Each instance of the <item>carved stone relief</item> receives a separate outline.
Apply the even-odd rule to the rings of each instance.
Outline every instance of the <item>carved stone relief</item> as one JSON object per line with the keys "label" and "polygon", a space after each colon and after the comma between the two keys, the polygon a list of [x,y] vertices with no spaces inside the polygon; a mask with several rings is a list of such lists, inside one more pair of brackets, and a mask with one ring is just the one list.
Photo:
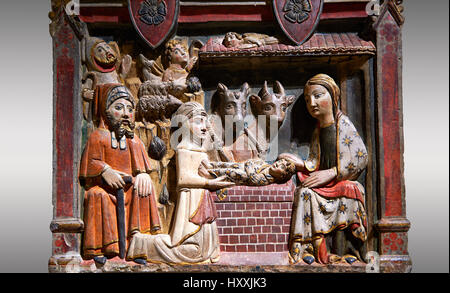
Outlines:
{"label": "carved stone relief", "polygon": [[287,0],[284,7],[283,8],[283,12],[285,12],[284,16],[289,22],[294,23],[301,23],[308,19],[311,11],[311,4],[309,0]]}
{"label": "carved stone relief", "polygon": [[[131,42],[125,51],[122,37],[112,43],[89,35],[86,29],[81,39],[81,81],[79,93],[84,121],[79,121],[88,128],[80,140],[84,150],[78,161],[79,173],[76,182],[82,189],[79,195],[83,208],[80,217],[85,224],[74,233],[82,233],[80,254],[84,261],[93,261],[98,266],[118,262],[135,265],[228,265],[240,257],[229,253],[254,252],[264,243],[262,252],[283,254],[283,265],[295,272],[297,266],[309,267],[338,264],[347,267],[362,267],[366,261],[372,205],[366,203],[372,198],[365,191],[373,189],[368,175],[363,179],[372,154],[372,142],[367,142],[367,134],[360,131],[361,121],[354,122],[353,116],[345,114],[348,88],[342,88],[345,72],[338,64],[341,59],[357,69],[368,60],[355,53],[356,62],[344,56],[337,61],[320,51],[313,57],[301,55],[314,54],[314,48],[307,48],[293,60],[306,67],[301,69],[290,67],[284,73],[281,65],[291,62],[296,47],[280,44],[281,38],[259,33],[231,33],[200,36],[202,40],[214,38],[215,42],[204,46],[197,36],[175,37],[165,42],[159,50],[145,50]],[[296,99],[303,99],[303,112],[314,124],[300,123],[291,130],[309,134],[307,157],[298,152],[298,142],[284,137],[294,147],[284,153],[276,151],[274,161],[268,155],[280,129],[295,113],[287,111]],[[283,18],[294,26],[308,23],[310,30],[320,15],[323,1],[314,0],[294,1],[287,0],[283,2]],[[146,1],[140,2],[139,19],[148,26],[159,27],[169,19],[169,6],[179,1]],[[208,71],[202,71],[205,64],[201,51],[208,46],[217,47],[217,52],[228,52],[208,59]],[[234,211],[224,220],[218,206]],[[258,51],[260,55],[244,54],[234,56],[232,52],[247,52]],[[313,40],[317,42],[333,35],[324,33]],[[398,2],[393,2],[385,9],[398,10]],[[221,248],[222,241],[232,248],[229,252]],[[258,68],[266,61],[275,63],[266,67]],[[273,230],[265,230],[262,223],[273,226]],[[236,65],[220,67],[228,62]],[[373,46],[369,59],[375,54]],[[341,79],[339,84],[331,76]],[[205,73],[214,72],[214,78]],[[221,253],[227,256],[221,262]]]}

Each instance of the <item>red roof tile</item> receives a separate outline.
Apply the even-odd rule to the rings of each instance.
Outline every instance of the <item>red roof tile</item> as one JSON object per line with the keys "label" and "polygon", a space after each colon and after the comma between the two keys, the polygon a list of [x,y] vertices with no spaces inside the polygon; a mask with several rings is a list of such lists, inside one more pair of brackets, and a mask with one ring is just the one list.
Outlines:
{"label": "red roof tile", "polygon": [[253,56],[266,55],[281,56],[285,55],[289,56],[316,55],[324,56],[329,55],[375,55],[376,48],[372,42],[363,40],[355,33],[316,33],[306,42],[300,46],[295,46],[283,44],[278,44],[268,45],[256,48],[243,49],[231,48],[226,48],[222,43],[222,38],[212,38],[200,49],[200,58],[231,56]]}

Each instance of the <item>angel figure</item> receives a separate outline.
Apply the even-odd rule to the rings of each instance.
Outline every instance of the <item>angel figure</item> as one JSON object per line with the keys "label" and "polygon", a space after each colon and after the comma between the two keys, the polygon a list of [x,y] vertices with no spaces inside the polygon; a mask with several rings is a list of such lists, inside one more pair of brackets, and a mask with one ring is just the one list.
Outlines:
{"label": "angel figure", "polygon": [[204,93],[201,88],[200,82],[197,77],[191,76],[191,72],[198,60],[197,56],[199,47],[203,44],[198,41],[194,41],[191,45],[189,50],[185,43],[177,39],[173,39],[166,43],[164,54],[155,60],[149,60],[141,54],[139,58],[143,66],[143,73],[144,83],[149,82],[153,85],[163,89],[183,102],[192,101],[197,101],[203,105]]}

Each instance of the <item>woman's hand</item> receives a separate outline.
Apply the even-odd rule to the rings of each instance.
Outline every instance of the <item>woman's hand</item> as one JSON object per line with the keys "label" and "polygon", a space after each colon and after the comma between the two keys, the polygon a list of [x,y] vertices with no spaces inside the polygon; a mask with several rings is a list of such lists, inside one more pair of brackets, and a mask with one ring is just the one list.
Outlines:
{"label": "woman's hand", "polygon": [[198,169],[198,174],[203,177],[208,179],[212,179],[214,178],[208,171],[206,167],[202,164],[201,163]]}
{"label": "woman's hand", "polygon": [[330,182],[337,176],[336,170],[337,169],[333,168],[331,169],[323,170],[312,172],[309,177],[302,182],[303,187],[312,188],[322,187],[326,185]]}
{"label": "woman's hand", "polygon": [[202,160],[201,165],[203,165],[206,169],[210,169],[214,167],[213,166],[208,160]]}
{"label": "woman's hand", "polygon": [[235,183],[227,181],[226,180],[226,176],[222,176],[215,179],[211,179],[207,180],[206,184],[206,188],[213,191],[220,189],[231,187],[235,185]]}
{"label": "woman's hand", "polygon": [[135,184],[134,185],[134,189],[136,189],[140,197],[146,197],[150,195],[152,191],[152,182],[150,177],[149,174],[145,173],[141,173],[136,176]]}
{"label": "woman's hand", "polygon": [[213,167],[211,163],[207,160],[203,160],[200,165],[198,169],[198,174],[203,177],[209,179],[211,179],[215,178],[208,172],[208,169],[210,169]]}

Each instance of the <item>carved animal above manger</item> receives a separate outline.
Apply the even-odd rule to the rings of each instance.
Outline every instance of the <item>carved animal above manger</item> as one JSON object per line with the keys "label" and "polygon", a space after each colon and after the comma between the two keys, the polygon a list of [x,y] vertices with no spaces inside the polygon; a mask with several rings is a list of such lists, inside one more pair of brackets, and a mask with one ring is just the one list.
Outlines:
{"label": "carved animal above manger", "polygon": [[252,94],[249,99],[252,112],[256,120],[251,126],[245,129],[246,133],[255,146],[261,159],[266,159],[267,154],[270,142],[274,138],[276,133],[280,128],[285,120],[288,107],[294,102],[295,98],[293,95],[286,95],[285,89],[279,81],[275,81],[273,88],[273,93],[269,92],[267,81],[265,81],[263,86],[258,95]]}

